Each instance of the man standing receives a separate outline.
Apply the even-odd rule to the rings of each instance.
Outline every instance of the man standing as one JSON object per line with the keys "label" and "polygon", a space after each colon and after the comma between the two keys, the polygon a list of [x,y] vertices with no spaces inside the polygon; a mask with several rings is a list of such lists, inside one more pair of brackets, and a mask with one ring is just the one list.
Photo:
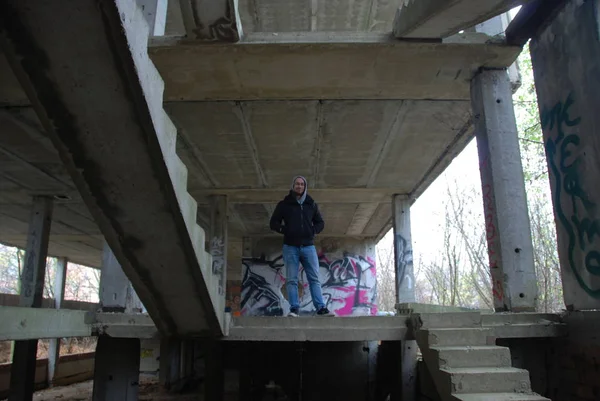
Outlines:
{"label": "man standing", "polygon": [[307,195],[307,180],[301,176],[296,176],[292,183],[292,188],[287,196],[279,202],[270,220],[270,229],[284,235],[283,256],[286,269],[286,285],[290,310],[288,316],[297,317],[299,313],[298,282],[299,264],[302,263],[308,279],[311,297],[318,316],[335,316],[325,306],[322,295],[321,285],[319,279],[319,265],[317,253],[313,241],[315,235],[320,233],[325,226],[317,205],[311,197]]}

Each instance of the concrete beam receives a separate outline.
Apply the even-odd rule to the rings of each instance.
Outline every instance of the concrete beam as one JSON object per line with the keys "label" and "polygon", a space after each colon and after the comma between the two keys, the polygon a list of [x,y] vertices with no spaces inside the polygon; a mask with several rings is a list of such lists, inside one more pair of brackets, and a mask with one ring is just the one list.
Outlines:
{"label": "concrete beam", "polygon": [[[257,203],[274,204],[278,202],[289,192],[289,188],[263,189],[235,189],[219,188],[217,189],[200,189],[190,190],[190,194],[197,200],[199,204],[209,204],[209,197],[212,195],[226,195],[229,204],[253,204]],[[392,195],[396,194],[397,190],[386,188],[333,188],[331,189],[311,189],[311,194],[320,204],[333,203],[337,204],[344,203],[386,203],[391,201]]]}
{"label": "concrete beam", "polygon": [[181,101],[281,99],[325,100],[330,99],[394,99],[469,100],[469,81],[480,67],[506,68],[516,60],[522,48],[493,44],[452,44],[412,42],[406,41],[366,43],[323,43],[239,44],[235,46],[218,43],[209,46],[186,42],[174,42],[168,39],[154,38],[150,43],[149,53],[165,82],[165,101]]}
{"label": "concrete beam", "polygon": [[403,340],[407,333],[407,316],[382,317],[367,316],[363,317],[339,318],[304,317],[299,319],[291,319],[267,317],[247,317],[233,318],[229,333],[230,334],[222,340],[233,341],[367,341],[388,340],[392,341]]}
{"label": "concrete beam", "polygon": [[187,38],[205,41],[237,42],[244,36],[238,9],[238,0],[179,0]]}
{"label": "concrete beam", "polygon": [[512,100],[511,86],[506,70],[484,70],[472,81],[472,102],[479,156],[486,234],[493,292],[494,306],[497,311],[528,311],[535,310],[538,295],[533,256],[533,249],[522,165],[520,155],[517,129]]}
{"label": "concrete beam", "polygon": [[0,306],[0,320],[2,323],[0,326],[0,341],[11,340],[24,340],[67,337],[88,336],[92,335],[93,314],[83,311],[32,308]]}
{"label": "concrete beam", "polygon": [[398,38],[442,38],[452,35],[505,12],[526,1],[520,0],[405,0],[398,9],[393,25],[394,36]]}
{"label": "concrete beam", "polygon": [[[34,0],[13,0],[0,2],[0,40],[5,55],[36,110],[40,120],[92,215],[134,288],[161,331],[167,334],[222,334],[203,272],[210,263],[209,258],[194,240],[202,231],[195,224],[196,207],[185,190],[187,170],[175,153],[176,130],[162,107],[162,80],[147,55],[147,25],[141,11],[133,1],[90,0],[41,3]],[[103,113],[89,113],[90,105],[96,105]],[[71,60],[76,67],[64,68],[65,60]]]}

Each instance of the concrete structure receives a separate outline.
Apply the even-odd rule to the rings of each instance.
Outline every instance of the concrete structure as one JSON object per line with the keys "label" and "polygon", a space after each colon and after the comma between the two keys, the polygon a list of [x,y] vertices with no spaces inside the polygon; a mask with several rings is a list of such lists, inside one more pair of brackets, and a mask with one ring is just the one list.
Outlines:
{"label": "concrete structure", "polygon": [[[480,148],[484,203],[491,215],[482,225],[499,240],[488,244],[497,310],[522,311],[534,309],[537,291],[507,68],[515,61],[525,38],[535,37],[532,45],[541,103],[548,102],[568,127],[595,128],[597,60],[587,60],[598,48],[598,1],[571,0],[566,8],[541,15],[535,12],[560,2],[530,2],[522,15],[536,15],[543,31],[520,32],[514,27],[506,40],[479,32],[452,35],[502,13],[518,2],[494,0],[353,1],[349,4],[324,0],[246,1],[179,0],[173,1],[94,0],[55,2],[17,0],[0,2],[0,115],[4,129],[0,131],[1,182],[0,241],[28,248],[28,258],[39,258],[24,284],[23,299],[36,301],[23,306],[40,306],[44,253],[102,268],[102,308],[116,313],[1,307],[0,312],[9,324],[0,326],[0,338],[30,341],[46,337],[98,334],[100,356],[95,361],[94,399],[135,399],[141,338],[162,339],[161,381],[165,387],[176,388],[198,372],[212,383],[205,388],[210,399],[223,399],[229,371],[239,372],[238,389],[242,396],[265,391],[270,380],[295,399],[415,399],[418,390],[415,334],[438,392],[443,399],[512,399],[501,393],[538,390],[524,370],[509,366],[507,349],[488,343],[487,336],[504,338],[560,336],[570,329],[558,321],[530,322],[525,315],[454,316],[450,327],[444,316],[425,329],[407,316],[284,320],[255,315],[281,315],[287,312],[279,256],[282,240],[268,229],[268,218],[295,174],[304,174],[325,218],[327,227],[319,238],[320,272],[329,308],[341,315],[376,315],[376,242],[393,226],[397,237],[395,254],[399,302],[413,302],[409,206],[476,134]],[[573,227],[559,231],[567,303],[574,309],[594,307],[597,231],[593,187],[597,147],[592,135],[553,139],[552,113],[542,113],[551,167],[559,165],[565,177],[553,187],[558,220],[570,198],[560,192],[561,185],[585,204],[571,209]],[[30,345],[23,351],[16,350],[11,398],[32,398],[34,350]],[[26,222],[34,194],[56,202],[53,225],[41,231]],[[150,315],[126,313],[130,282]],[[581,90],[582,102],[567,96],[562,108],[554,106],[569,85]],[[340,381],[335,390],[323,388],[323,373]],[[585,148],[569,168],[563,159],[576,153],[568,146]],[[575,56],[555,62],[552,55],[568,48]],[[574,289],[571,278],[588,288],[585,296]],[[569,32],[569,39],[553,40],[553,32]],[[562,163],[552,160],[561,140]],[[303,297],[303,313],[311,314],[310,302]],[[238,362],[246,355],[258,366]],[[331,363],[333,373],[322,368],[323,361]]]}

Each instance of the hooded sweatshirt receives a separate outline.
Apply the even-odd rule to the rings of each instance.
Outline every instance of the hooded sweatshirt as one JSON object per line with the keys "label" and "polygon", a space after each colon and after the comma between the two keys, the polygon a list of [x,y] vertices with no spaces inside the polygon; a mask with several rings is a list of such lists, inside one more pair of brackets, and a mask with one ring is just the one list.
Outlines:
{"label": "hooded sweatshirt", "polygon": [[[314,236],[322,231],[324,227],[324,222],[319,210],[318,206],[314,201],[307,193],[307,180],[301,176],[296,176],[292,182],[292,188],[289,193],[283,200],[279,202],[270,221],[270,228],[275,231],[284,235],[284,244],[294,246],[309,246],[314,244]],[[297,198],[293,188],[293,184],[297,178],[302,178],[305,183],[305,190],[301,197]]]}

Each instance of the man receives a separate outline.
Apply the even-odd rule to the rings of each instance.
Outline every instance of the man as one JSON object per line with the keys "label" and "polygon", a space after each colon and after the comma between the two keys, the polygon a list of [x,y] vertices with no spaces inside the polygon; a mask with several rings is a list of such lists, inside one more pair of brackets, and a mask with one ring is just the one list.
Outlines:
{"label": "man", "polygon": [[322,316],[335,316],[325,307],[319,277],[319,265],[317,253],[313,241],[315,235],[320,233],[325,226],[317,205],[307,193],[307,180],[301,176],[296,176],[292,183],[292,188],[287,196],[279,202],[270,220],[270,229],[284,235],[283,256],[286,269],[286,285],[290,307],[289,317],[299,317],[298,280],[299,264],[302,263],[308,279],[311,296],[317,315]]}

